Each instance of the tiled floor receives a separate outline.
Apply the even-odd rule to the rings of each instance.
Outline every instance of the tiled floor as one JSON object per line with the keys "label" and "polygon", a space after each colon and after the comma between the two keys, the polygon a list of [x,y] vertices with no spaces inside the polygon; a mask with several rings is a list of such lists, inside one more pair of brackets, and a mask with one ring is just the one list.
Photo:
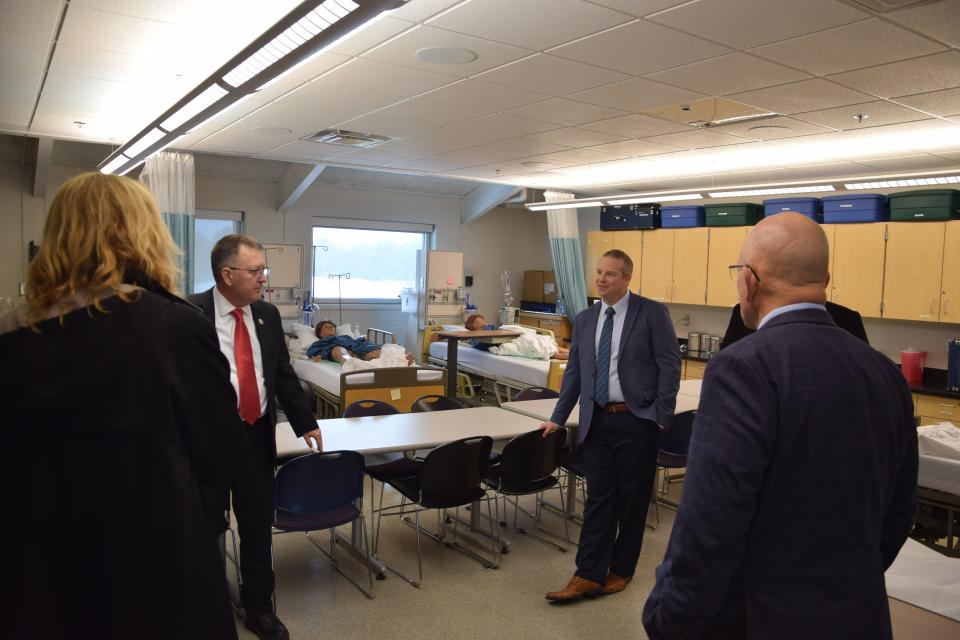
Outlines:
{"label": "tiled floor", "polygon": [[[274,538],[277,573],[278,614],[290,630],[292,638],[336,638],[341,640],[384,637],[393,640],[439,638],[462,640],[497,638],[549,639],[646,638],[641,623],[642,606],[653,584],[653,574],[664,553],[674,515],[673,511],[660,507],[660,526],[655,530],[647,529],[636,577],[625,592],[567,605],[550,604],[544,597],[545,592],[562,588],[573,574],[576,546],[564,553],[516,532],[505,531],[513,544],[497,569],[488,569],[459,552],[424,539],[424,581],[418,590],[388,571],[386,579],[374,582],[374,600],[369,600],[331,567],[329,561],[301,534],[283,534]],[[416,575],[416,532],[394,517],[384,521],[380,557],[406,573]],[[546,512],[543,526],[562,533],[562,517]],[[366,577],[361,564],[348,558],[343,562],[352,575]],[[240,638],[254,638],[239,622]],[[436,518],[430,514],[423,521],[435,527]],[[677,498],[681,486],[673,485],[670,496]],[[574,526],[572,530],[575,540],[580,530]],[[326,541],[325,533],[313,534]],[[655,521],[652,508],[648,520]]]}

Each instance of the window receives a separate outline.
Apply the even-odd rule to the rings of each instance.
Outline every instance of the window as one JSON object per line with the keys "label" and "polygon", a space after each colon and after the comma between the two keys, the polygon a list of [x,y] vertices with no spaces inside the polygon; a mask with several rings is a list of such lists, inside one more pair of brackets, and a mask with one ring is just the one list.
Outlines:
{"label": "window", "polygon": [[210,262],[210,256],[213,248],[217,241],[227,235],[240,232],[241,213],[234,212],[197,211],[195,218],[195,225],[193,251],[193,273],[192,292],[196,293],[208,290],[214,286],[214,279]]}
{"label": "window", "polygon": [[[342,299],[364,302],[398,302],[401,291],[405,288],[415,288],[417,252],[426,248],[429,235],[422,231],[407,231],[317,226],[313,227],[313,269],[312,296],[314,300],[323,301],[337,300],[342,295]],[[350,278],[336,278],[330,274],[348,274]]]}

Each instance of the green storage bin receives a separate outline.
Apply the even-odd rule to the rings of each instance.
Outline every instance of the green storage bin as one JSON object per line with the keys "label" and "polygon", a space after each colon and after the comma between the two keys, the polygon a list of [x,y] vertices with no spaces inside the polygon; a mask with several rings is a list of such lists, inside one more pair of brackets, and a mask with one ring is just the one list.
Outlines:
{"label": "green storage bin", "polygon": [[891,220],[898,221],[942,221],[960,218],[960,190],[952,189],[933,189],[929,190],[918,190],[893,193],[889,195]]}
{"label": "green storage bin", "polygon": [[764,216],[764,209],[761,204],[746,202],[742,203],[712,204],[705,205],[706,227],[751,226],[757,224]]}

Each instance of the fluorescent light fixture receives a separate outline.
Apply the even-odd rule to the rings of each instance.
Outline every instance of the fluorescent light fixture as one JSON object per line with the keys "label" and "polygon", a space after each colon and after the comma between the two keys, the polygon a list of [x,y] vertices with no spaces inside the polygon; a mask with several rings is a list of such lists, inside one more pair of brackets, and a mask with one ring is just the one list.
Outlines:
{"label": "fluorescent light fixture", "polygon": [[271,82],[360,29],[385,12],[402,6],[407,0],[306,0],[299,5],[99,164],[99,169],[105,173],[124,174],[136,167],[151,155],[172,144],[183,135]]}
{"label": "fluorescent light fixture", "polygon": [[817,185],[815,186],[803,186],[776,188],[756,189],[716,192],[709,192],[710,198],[720,198],[771,195],[799,193],[810,193],[836,191],[832,185]]}
{"label": "fluorescent light fixture", "polygon": [[532,211],[541,211],[555,209],[595,207],[603,205],[603,201],[595,199],[590,200],[560,201],[539,203],[526,205],[526,208]]}
{"label": "fluorescent light fixture", "polygon": [[937,176],[939,177],[917,178],[901,179],[844,184],[844,188],[848,190],[876,189],[891,188],[914,186],[940,185],[947,184],[956,184],[960,183],[960,176]]}
{"label": "fluorescent light fixture", "polygon": [[690,194],[664,195],[649,195],[641,197],[617,198],[613,198],[606,200],[607,204],[614,205],[624,205],[655,202],[662,202],[703,199],[703,195],[699,193],[692,193]]}

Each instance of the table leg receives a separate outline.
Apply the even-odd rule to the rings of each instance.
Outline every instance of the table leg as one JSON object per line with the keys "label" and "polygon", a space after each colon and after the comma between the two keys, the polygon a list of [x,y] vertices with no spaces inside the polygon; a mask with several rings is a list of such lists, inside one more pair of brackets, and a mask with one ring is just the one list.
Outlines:
{"label": "table leg", "polygon": [[457,392],[457,371],[458,339],[454,337],[447,337],[448,344],[447,355],[447,371],[448,375],[447,382],[447,396],[456,400]]}

